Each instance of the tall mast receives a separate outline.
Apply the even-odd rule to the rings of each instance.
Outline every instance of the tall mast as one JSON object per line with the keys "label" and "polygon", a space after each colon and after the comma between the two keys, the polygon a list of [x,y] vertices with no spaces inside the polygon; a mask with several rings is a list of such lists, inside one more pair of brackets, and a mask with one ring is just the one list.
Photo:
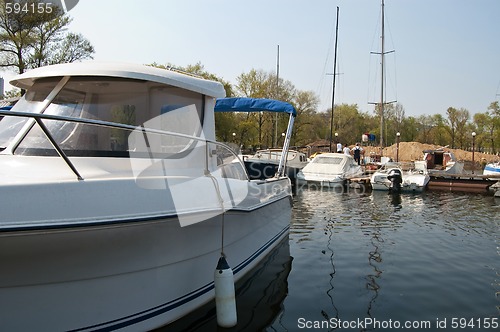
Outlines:
{"label": "tall mast", "polygon": [[339,8],[337,5],[336,20],[336,28],[335,43],[334,48],[333,79],[332,100],[331,110],[330,137],[330,141],[329,152],[332,152],[333,129],[334,119],[334,109],[335,95],[336,75],[337,77],[336,68],[337,48],[338,34],[339,12]]}
{"label": "tall mast", "polygon": [[382,4],[381,10],[382,8],[381,25],[381,79],[380,114],[380,147],[383,148],[384,146],[383,134],[384,132],[384,59],[385,51],[384,18],[384,0],[382,0]]}
{"label": "tall mast", "polygon": [[[276,99],[280,98],[279,97],[279,55],[279,43],[277,46],[277,60],[276,79]],[[275,127],[274,140],[273,147],[277,147],[278,143],[278,128],[277,130],[278,124],[278,113],[276,113],[275,116]]]}
{"label": "tall mast", "polygon": [[374,104],[379,106],[380,116],[380,147],[383,148],[384,146],[384,138],[385,114],[384,106],[387,104],[395,102],[395,101],[388,102],[384,101],[384,97],[385,89],[384,91],[385,83],[385,54],[394,52],[394,50],[387,52],[385,50],[385,29],[384,4],[384,0],[381,0],[381,12],[382,10],[381,19],[381,53],[375,52],[370,52],[373,54],[379,54],[381,57],[381,83],[380,98],[380,102],[376,103],[377,102],[372,102],[369,104]]}

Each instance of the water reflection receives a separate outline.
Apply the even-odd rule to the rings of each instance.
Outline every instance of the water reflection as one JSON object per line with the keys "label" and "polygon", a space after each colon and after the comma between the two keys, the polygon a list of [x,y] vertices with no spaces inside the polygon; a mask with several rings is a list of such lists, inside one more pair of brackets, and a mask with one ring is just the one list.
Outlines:
{"label": "water reflection", "polygon": [[391,204],[396,208],[394,209],[399,209],[402,207],[401,204],[402,200],[401,198],[401,194],[399,193],[389,193],[389,194],[391,198]]}
{"label": "water reflection", "polygon": [[292,259],[290,252],[289,239],[285,238],[264,260],[245,277],[236,284],[237,318],[239,323],[233,328],[221,328],[217,325],[215,305],[213,301],[194,312],[163,328],[154,331],[158,332],[195,331],[222,331],[226,332],[237,331],[261,331],[271,324],[280,314],[283,309],[283,302],[288,292],[287,279],[292,267]]}
{"label": "water reflection", "polygon": [[[430,320],[458,317],[498,317],[500,313],[500,199],[479,195],[438,192],[392,195],[382,192],[357,193],[316,190],[301,190],[294,197],[293,217],[290,233],[289,245],[250,277],[239,284],[237,299],[239,324],[233,331],[297,331],[299,318],[321,322],[333,319],[350,320],[369,318],[380,320]],[[190,316],[173,331],[195,331],[217,330],[213,304],[196,316]],[[357,330],[376,330],[366,326]],[[335,330],[331,327],[317,330]],[[172,331],[170,326],[163,331]]]}
{"label": "water reflection", "polygon": [[[499,288],[499,249],[498,205],[493,197],[452,193],[434,192],[393,195],[382,192],[363,193],[304,190],[297,194],[291,236],[292,246],[299,244],[296,267],[302,275],[301,281],[305,282],[329,274],[328,282],[316,288],[323,290],[311,296],[311,309],[307,311],[311,318],[322,321],[334,318],[344,320],[368,317],[380,319],[410,319],[418,317],[435,319],[439,315],[453,316],[458,314],[491,316],[493,306],[498,316]],[[302,268],[300,260],[317,257],[318,248],[329,261],[329,269],[326,265],[316,266],[313,272]],[[485,300],[493,285],[497,303],[492,306]],[[283,321],[288,316],[296,317],[305,313],[285,309]],[[492,233],[496,240],[494,257],[487,248],[492,243]],[[494,266],[493,273],[484,274],[485,265]],[[294,292],[287,297],[286,302],[294,302]],[[288,328],[297,324],[292,320],[288,321]],[[365,281],[362,285],[356,286],[360,277]],[[322,296],[328,301],[329,306],[325,306]],[[461,303],[459,307],[450,303]],[[360,287],[367,291],[361,292]]]}
{"label": "water reflection", "polygon": [[369,273],[366,277],[367,283],[366,288],[373,293],[368,305],[367,313],[368,317],[373,318],[372,312],[372,308],[379,294],[380,286],[377,281],[382,278],[382,269],[378,267],[382,262],[382,254],[379,247],[384,241],[382,237],[381,231],[379,225],[373,224],[371,234],[369,234],[371,245],[372,243],[373,248],[368,254],[368,262],[369,266],[373,269],[373,273]]}
{"label": "water reflection", "polygon": [[[334,311],[333,317],[337,319],[339,318],[338,310],[334,302],[335,292],[334,293],[335,286],[335,282],[336,270],[334,257],[335,253],[333,249],[334,229],[334,221],[330,219],[327,221],[325,229],[325,236],[326,234],[328,239],[327,246],[327,250],[322,251],[323,254],[328,255],[331,267],[331,270],[329,274],[330,278],[329,283],[329,288],[326,293],[330,299],[331,306]],[[322,314],[326,320],[330,320],[331,317],[328,315],[326,311],[322,310]]]}

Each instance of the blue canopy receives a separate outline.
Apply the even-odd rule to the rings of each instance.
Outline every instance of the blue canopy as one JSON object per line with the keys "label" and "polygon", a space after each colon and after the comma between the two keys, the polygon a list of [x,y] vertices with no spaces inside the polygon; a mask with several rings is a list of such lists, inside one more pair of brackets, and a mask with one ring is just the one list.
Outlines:
{"label": "blue canopy", "polygon": [[276,100],[269,99],[255,98],[222,98],[216,100],[215,108],[215,112],[258,112],[262,111],[277,112],[281,112],[290,114],[296,117],[296,111],[294,107],[289,103]]}

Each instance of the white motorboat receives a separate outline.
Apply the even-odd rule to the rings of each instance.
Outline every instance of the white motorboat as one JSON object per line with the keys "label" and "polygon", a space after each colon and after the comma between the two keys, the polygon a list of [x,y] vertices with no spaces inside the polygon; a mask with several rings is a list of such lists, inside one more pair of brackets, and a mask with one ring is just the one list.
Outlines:
{"label": "white motorboat", "polygon": [[262,180],[275,177],[279,173],[283,172],[294,183],[297,172],[307,164],[307,157],[302,153],[289,149],[291,131],[293,124],[293,120],[296,115],[296,110],[291,104],[276,100],[257,98],[233,97],[229,98],[217,99],[215,106],[215,112],[260,112],[264,111],[271,112],[284,113],[289,115],[289,123],[286,134],[284,134],[284,145],[282,149],[273,149],[259,150],[254,156],[243,156],[244,162],[249,178],[253,180]]}
{"label": "white motorboat", "polygon": [[363,171],[360,165],[355,162],[352,156],[338,153],[323,153],[315,156],[297,175],[297,184],[300,185],[304,184],[322,187],[334,187],[345,186],[347,179],[362,175]]}
{"label": "white motorboat", "polygon": [[496,162],[494,162],[486,164],[484,169],[483,171],[483,175],[492,175],[497,176],[493,179],[497,180],[499,176],[500,178],[500,162],[498,161]]}
{"label": "white motorboat", "polygon": [[427,171],[425,161],[417,161],[408,163],[389,162],[385,164],[378,170],[371,175],[370,182],[373,190],[382,190],[398,192],[400,191],[411,192],[422,192],[426,187],[430,179],[430,177]]}
{"label": "white motorboat", "polygon": [[434,173],[438,173],[442,175],[450,174],[462,174],[464,169],[464,161],[458,161],[453,152],[445,150],[444,148],[438,148],[440,149],[428,150],[423,151],[424,154],[423,159],[426,163],[427,170],[430,174]]}
{"label": "white motorboat", "polygon": [[[291,184],[280,165],[278,174],[270,179],[249,181],[242,160],[226,145],[215,141],[214,108],[216,100],[226,94],[221,84],[169,70],[125,64],[87,62],[42,67],[17,76],[10,83],[28,91],[10,111],[0,111],[4,118],[0,123],[0,185],[2,217],[0,221],[0,300],[2,329],[8,331],[126,330],[143,331],[163,326],[181,317],[214,298],[214,272],[219,258],[224,254],[238,281],[288,234],[291,215]],[[291,114],[289,128],[294,122]]]}
{"label": "white motorboat", "polygon": [[[244,158],[244,162],[251,179],[264,179],[273,177],[276,173],[281,157],[282,149],[266,149],[264,150],[259,150],[253,155]],[[308,164],[307,157],[304,153],[294,150],[289,150],[287,154],[286,163],[286,173],[293,183],[295,182],[298,172]]]}

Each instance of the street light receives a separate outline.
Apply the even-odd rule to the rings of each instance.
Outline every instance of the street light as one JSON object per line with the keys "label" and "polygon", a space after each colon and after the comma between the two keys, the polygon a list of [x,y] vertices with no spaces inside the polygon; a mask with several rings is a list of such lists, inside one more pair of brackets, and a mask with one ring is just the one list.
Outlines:
{"label": "street light", "polygon": [[474,162],[475,145],[475,140],[476,132],[472,132],[472,174],[474,174],[475,163]]}
{"label": "street light", "polygon": [[399,151],[400,135],[401,135],[400,132],[397,132],[396,135],[397,142],[396,151],[396,162],[399,162]]}
{"label": "street light", "polygon": [[[335,133],[335,145],[336,143],[335,151],[338,152],[339,152],[338,149],[338,143],[339,145],[338,136],[339,135],[336,131]],[[331,149],[330,147],[330,152],[332,152]]]}

